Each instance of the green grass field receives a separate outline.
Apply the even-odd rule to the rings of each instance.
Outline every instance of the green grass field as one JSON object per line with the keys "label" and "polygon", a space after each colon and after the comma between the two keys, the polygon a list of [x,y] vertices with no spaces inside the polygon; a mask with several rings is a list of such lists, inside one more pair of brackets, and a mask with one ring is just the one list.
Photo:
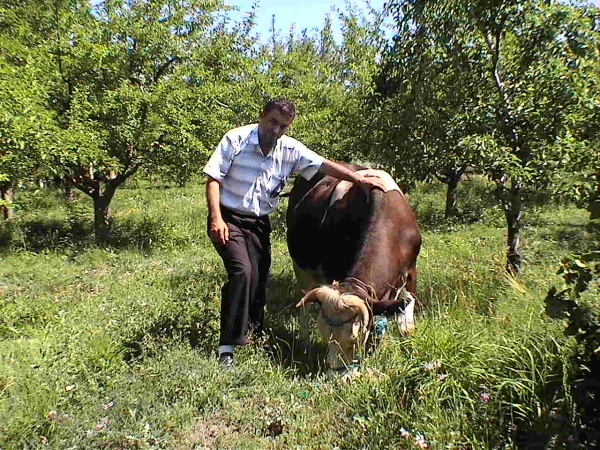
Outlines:
{"label": "green grass field", "polygon": [[[418,263],[420,307],[415,334],[403,339],[393,328],[376,352],[365,361],[362,376],[350,383],[327,379],[324,372],[325,348],[314,331],[308,343],[299,337],[293,272],[285,244],[284,201],[273,218],[274,259],[267,316],[268,338],[239,350],[234,371],[221,372],[214,354],[218,338],[219,296],[225,273],[205,234],[204,186],[200,184],[182,188],[140,182],[119,190],[113,204],[113,243],[104,249],[94,246],[91,234],[91,202],[85,197],[66,204],[58,190],[24,191],[18,198],[18,218],[0,225],[0,449],[48,448],[65,449],[93,448],[372,449],[578,448],[574,438],[579,424],[570,385],[572,340],[563,336],[564,323],[544,315],[544,299],[549,288],[563,281],[556,272],[561,257],[592,248],[595,240],[586,227],[588,214],[571,206],[529,203],[525,212],[522,248],[524,256],[523,274],[514,280],[504,272],[505,230],[503,217],[484,182],[475,180],[461,187],[463,220],[446,221],[442,218],[444,195],[443,186],[422,186],[409,195],[422,225],[424,242]],[[596,301],[597,291],[586,292],[587,301]]]}

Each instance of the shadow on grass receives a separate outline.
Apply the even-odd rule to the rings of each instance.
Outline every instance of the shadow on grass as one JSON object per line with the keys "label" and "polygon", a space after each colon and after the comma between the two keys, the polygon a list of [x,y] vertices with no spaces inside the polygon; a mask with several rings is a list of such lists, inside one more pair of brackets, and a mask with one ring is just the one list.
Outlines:
{"label": "shadow on grass", "polygon": [[165,308],[152,324],[138,332],[123,344],[125,351],[124,359],[129,362],[153,356],[160,351],[173,340],[187,341],[191,347],[208,355],[214,351],[218,336],[219,328],[219,312],[211,302],[210,291],[206,286],[214,283],[215,274],[208,271],[201,270],[196,272],[190,272],[168,276],[165,283],[170,307]]}
{"label": "shadow on grass", "polygon": [[320,373],[325,369],[326,346],[316,331],[315,320],[317,313],[316,307],[306,312],[308,316],[308,330],[300,330],[300,319],[301,311],[294,307],[301,295],[296,292],[296,279],[291,273],[280,273],[271,275],[270,286],[270,301],[266,308],[265,331],[267,338],[267,350],[274,362],[292,370],[296,374],[302,376],[308,376]]}
{"label": "shadow on grass", "polygon": [[88,245],[93,242],[93,230],[80,223],[71,223],[48,219],[44,220],[37,219],[28,221],[16,221],[2,224],[0,227],[0,250],[5,250],[18,249],[36,252],[41,252],[47,250],[59,250],[68,247],[78,247]]}
{"label": "shadow on grass", "polygon": [[[498,225],[504,227],[505,221],[495,184],[478,177],[471,179],[466,177],[461,180],[457,192],[457,215],[446,218],[444,212],[447,186],[439,183],[431,183],[420,186],[418,190],[410,194],[410,202],[414,209],[420,224],[424,229],[434,231],[452,230],[456,226],[473,224],[483,221],[488,222],[492,221]],[[538,189],[534,187],[524,187],[522,194],[523,211],[529,211],[539,208],[553,208],[569,203],[559,196],[554,195],[547,189]]]}
{"label": "shadow on grass", "polygon": [[[75,248],[82,250],[96,247],[93,223],[86,221],[60,221],[52,219],[36,219],[34,220],[5,222],[0,224],[0,251],[23,250],[34,252],[53,251],[58,252]],[[103,246],[107,248],[118,249],[147,250],[169,242],[179,245],[183,242],[174,242],[166,223],[159,219],[145,217],[140,220],[123,220],[114,223],[108,240]]]}
{"label": "shadow on grass", "polygon": [[[222,274],[201,270],[197,272],[170,276],[167,282],[168,295],[175,307],[167,310],[145,329],[141,330],[122,344],[125,350],[124,359],[129,363],[154,355],[162,350],[171,340],[181,340],[189,342],[190,346],[210,356],[214,351],[218,343],[219,327],[219,310],[214,301],[215,290],[223,280]],[[293,276],[280,275],[272,278],[270,288],[271,298],[276,299],[267,306],[265,317],[265,339],[250,345],[261,345],[273,362],[293,372],[295,376],[310,376],[323,371],[326,347],[314,333],[308,338],[302,337],[297,325],[299,313],[296,309],[294,299],[290,291],[296,285]],[[314,329],[314,318],[309,325]]]}
{"label": "shadow on grass", "polygon": [[[525,237],[523,248],[525,257],[552,257],[556,252],[556,248],[572,253],[584,253],[593,249],[597,238],[597,233],[595,234],[589,225],[585,223],[580,224],[568,223],[553,223],[552,220],[542,220],[535,220],[535,226],[528,227],[523,233]],[[536,251],[530,252],[528,248],[528,240],[536,245]]]}

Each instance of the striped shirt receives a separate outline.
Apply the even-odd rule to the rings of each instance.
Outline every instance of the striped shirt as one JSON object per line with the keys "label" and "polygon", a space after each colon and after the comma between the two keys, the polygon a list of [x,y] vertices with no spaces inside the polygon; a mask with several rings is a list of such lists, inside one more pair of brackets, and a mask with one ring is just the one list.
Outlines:
{"label": "striped shirt", "polygon": [[260,216],[268,215],[275,210],[279,201],[279,195],[292,172],[301,174],[305,179],[311,179],[316,173],[325,159],[298,141],[288,136],[284,135],[278,140],[274,148],[265,157],[260,149],[258,137],[258,123],[230,130],[223,138],[203,169],[204,173],[220,182],[220,204],[241,214]]}

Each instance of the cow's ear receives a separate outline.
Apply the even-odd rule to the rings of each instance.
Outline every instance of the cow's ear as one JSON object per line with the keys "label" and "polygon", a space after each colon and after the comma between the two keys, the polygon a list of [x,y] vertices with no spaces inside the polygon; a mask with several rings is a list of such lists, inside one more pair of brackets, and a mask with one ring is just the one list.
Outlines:
{"label": "cow's ear", "polygon": [[309,294],[308,293],[309,291],[304,289],[300,289],[303,295]]}

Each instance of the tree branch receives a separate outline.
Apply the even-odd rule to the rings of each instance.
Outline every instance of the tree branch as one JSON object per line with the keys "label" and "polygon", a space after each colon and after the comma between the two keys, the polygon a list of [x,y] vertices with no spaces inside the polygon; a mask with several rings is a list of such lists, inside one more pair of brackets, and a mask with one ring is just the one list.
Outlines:
{"label": "tree branch", "polygon": [[75,187],[87,195],[93,198],[99,192],[100,188],[99,182],[82,175],[74,176],[69,174],[65,174],[65,178]]}
{"label": "tree branch", "polygon": [[450,177],[441,175],[436,172],[434,175],[439,181],[445,184],[448,184],[450,181]]}
{"label": "tree branch", "polygon": [[166,62],[160,66],[156,72],[154,77],[153,80],[154,83],[157,83],[159,79],[170,66],[175,62],[180,60],[180,58],[175,56],[171,58]]}
{"label": "tree branch", "polygon": [[213,99],[214,102],[219,106],[230,109],[231,108],[230,106],[225,104],[221,102],[217,99]]}
{"label": "tree branch", "polygon": [[507,124],[508,128],[509,139],[514,150],[518,150],[519,134],[513,123],[512,107],[510,99],[506,91],[506,87],[501,78],[499,71],[499,64],[501,52],[502,34],[508,17],[505,14],[497,25],[494,20],[494,33],[492,37],[489,33],[484,33],[485,40],[492,54],[492,65],[491,70],[493,80],[502,103],[501,119]]}

